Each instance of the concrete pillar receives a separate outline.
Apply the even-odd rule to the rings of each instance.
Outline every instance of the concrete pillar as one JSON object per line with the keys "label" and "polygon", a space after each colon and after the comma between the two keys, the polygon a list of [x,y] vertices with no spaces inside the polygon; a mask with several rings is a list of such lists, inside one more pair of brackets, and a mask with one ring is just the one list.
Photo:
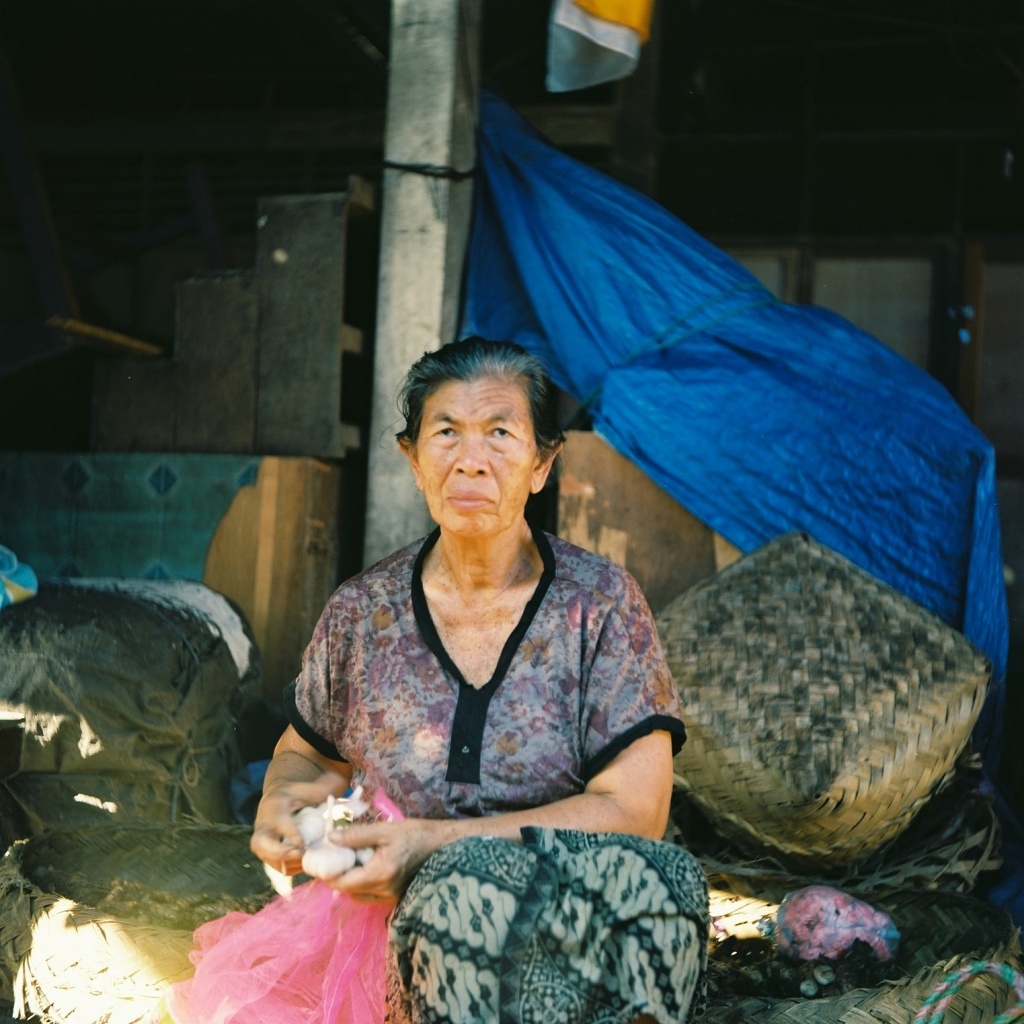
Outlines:
{"label": "concrete pillar", "polygon": [[398,453],[394,435],[401,425],[395,401],[404,375],[416,358],[454,339],[463,263],[470,221],[473,178],[447,172],[465,172],[474,166],[481,0],[393,0],[382,208],[381,247],[372,411],[368,448],[368,476],[364,563],[368,565],[429,530],[432,525],[404,458]]}

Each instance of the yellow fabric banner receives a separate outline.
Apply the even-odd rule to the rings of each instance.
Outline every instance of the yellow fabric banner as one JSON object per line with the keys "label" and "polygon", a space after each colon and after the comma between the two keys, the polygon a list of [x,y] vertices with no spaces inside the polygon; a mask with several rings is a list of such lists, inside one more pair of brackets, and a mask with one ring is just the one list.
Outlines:
{"label": "yellow fabric banner", "polygon": [[654,0],[574,0],[576,6],[596,17],[634,30],[642,43],[646,42],[649,36]]}

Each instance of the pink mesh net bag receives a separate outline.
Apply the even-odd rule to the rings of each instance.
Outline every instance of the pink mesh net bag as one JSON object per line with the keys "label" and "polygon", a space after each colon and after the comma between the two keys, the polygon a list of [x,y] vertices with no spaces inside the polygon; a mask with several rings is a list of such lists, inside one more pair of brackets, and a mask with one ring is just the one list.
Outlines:
{"label": "pink mesh net bag", "polygon": [[[383,1024],[385,1013],[385,972],[389,906],[359,903],[317,879],[296,887],[289,895],[276,897],[255,914],[235,911],[200,926],[193,935],[195,947],[189,956],[196,969],[193,978],[171,985],[164,1008],[166,1018],[181,1024]],[[382,817],[394,820],[402,815],[383,793],[372,801]]]}

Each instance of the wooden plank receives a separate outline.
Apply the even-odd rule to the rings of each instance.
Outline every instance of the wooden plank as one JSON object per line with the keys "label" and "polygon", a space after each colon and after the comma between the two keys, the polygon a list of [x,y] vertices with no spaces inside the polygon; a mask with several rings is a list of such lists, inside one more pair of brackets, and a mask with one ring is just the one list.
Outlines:
{"label": "wooden plank", "polygon": [[470,172],[475,162],[476,80],[478,76],[481,0],[438,0],[427,5],[420,0],[392,0],[391,33],[380,266],[375,343],[373,402],[368,448],[369,467],[364,562],[375,561],[429,529],[430,521],[407,465],[392,441],[396,420],[395,399],[406,371],[417,357],[454,339],[472,197],[472,179],[455,174],[446,177],[422,173],[424,167],[450,168],[454,172]]}
{"label": "wooden plank", "polygon": [[171,452],[175,450],[175,434],[178,367],[169,359],[156,360],[134,357],[97,358],[93,374],[92,447],[99,451],[138,451]]}
{"label": "wooden plank", "polygon": [[[274,616],[273,625],[280,630],[282,648],[294,638],[301,655],[328,600],[339,582],[337,572],[339,553],[339,509],[341,501],[341,471],[337,465],[318,460],[289,460],[283,463],[281,508],[297,520],[296,536],[288,550],[279,550],[275,563],[275,579],[293,579],[296,583],[285,597],[286,605]],[[281,669],[290,679],[299,664],[289,657],[289,663]],[[273,638],[272,629],[267,634]]]}
{"label": "wooden plank", "polygon": [[83,344],[113,352],[117,352],[144,357],[157,357],[167,354],[163,346],[76,319],[52,314],[46,321],[47,327],[61,334],[68,343]]}
{"label": "wooden plank", "polygon": [[[591,432],[574,431],[567,433],[558,484],[558,534],[567,540],[611,559],[633,573],[656,613],[681,592],[718,571],[715,534],[646,476],[637,466],[614,451],[602,438]],[[724,548],[721,557],[730,557]]]}
{"label": "wooden plank", "polygon": [[253,586],[252,591],[252,623],[257,635],[264,638],[263,647],[267,646],[268,629],[272,619],[271,601],[277,548],[277,535],[281,527],[278,516],[278,502],[280,491],[280,460],[276,458],[267,458],[261,467],[257,488],[260,499],[260,511],[256,532]]}
{"label": "wooden plank", "polygon": [[178,363],[175,450],[190,452],[254,453],[255,449],[256,393],[258,326],[258,290],[250,271],[235,271],[183,279],[178,283],[176,295],[176,359]]}
{"label": "wooden plank", "polygon": [[294,678],[318,618],[337,583],[339,510],[341,471],[337,465],[314,459],[266,457],[261,459],[255,486],[240,489],[211,539],[202,581],[237,602],[251,624],[262,658],[261,692],[268,700],[278,702],[282,688]]}
{"label": "wooden plank", "polygon": [[256,272],[259,285],[258,374],[256,424],[257,452],[340,458],[359,444],[359,426],[345,422],[346,412],[342,407],[343,351],[362,345],[346,325],[344,285],[348,218],[368,201],[364,188],[352,192],[263,198],[259,203]]}

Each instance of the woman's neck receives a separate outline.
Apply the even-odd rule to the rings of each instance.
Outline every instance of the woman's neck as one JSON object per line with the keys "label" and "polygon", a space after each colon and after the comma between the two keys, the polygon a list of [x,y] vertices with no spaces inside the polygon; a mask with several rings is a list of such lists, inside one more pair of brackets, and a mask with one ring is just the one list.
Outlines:
{"label": "woman's neck", "polygon": [[540,577],[544,566],[525,518],[516,528],[496,536],[481,538],[463,537],[442,531],[437,543],[427,557],[424,567],[424,580],[433,586],[456,591],[465,599],[486,599],[503,593],[515,586]]}

